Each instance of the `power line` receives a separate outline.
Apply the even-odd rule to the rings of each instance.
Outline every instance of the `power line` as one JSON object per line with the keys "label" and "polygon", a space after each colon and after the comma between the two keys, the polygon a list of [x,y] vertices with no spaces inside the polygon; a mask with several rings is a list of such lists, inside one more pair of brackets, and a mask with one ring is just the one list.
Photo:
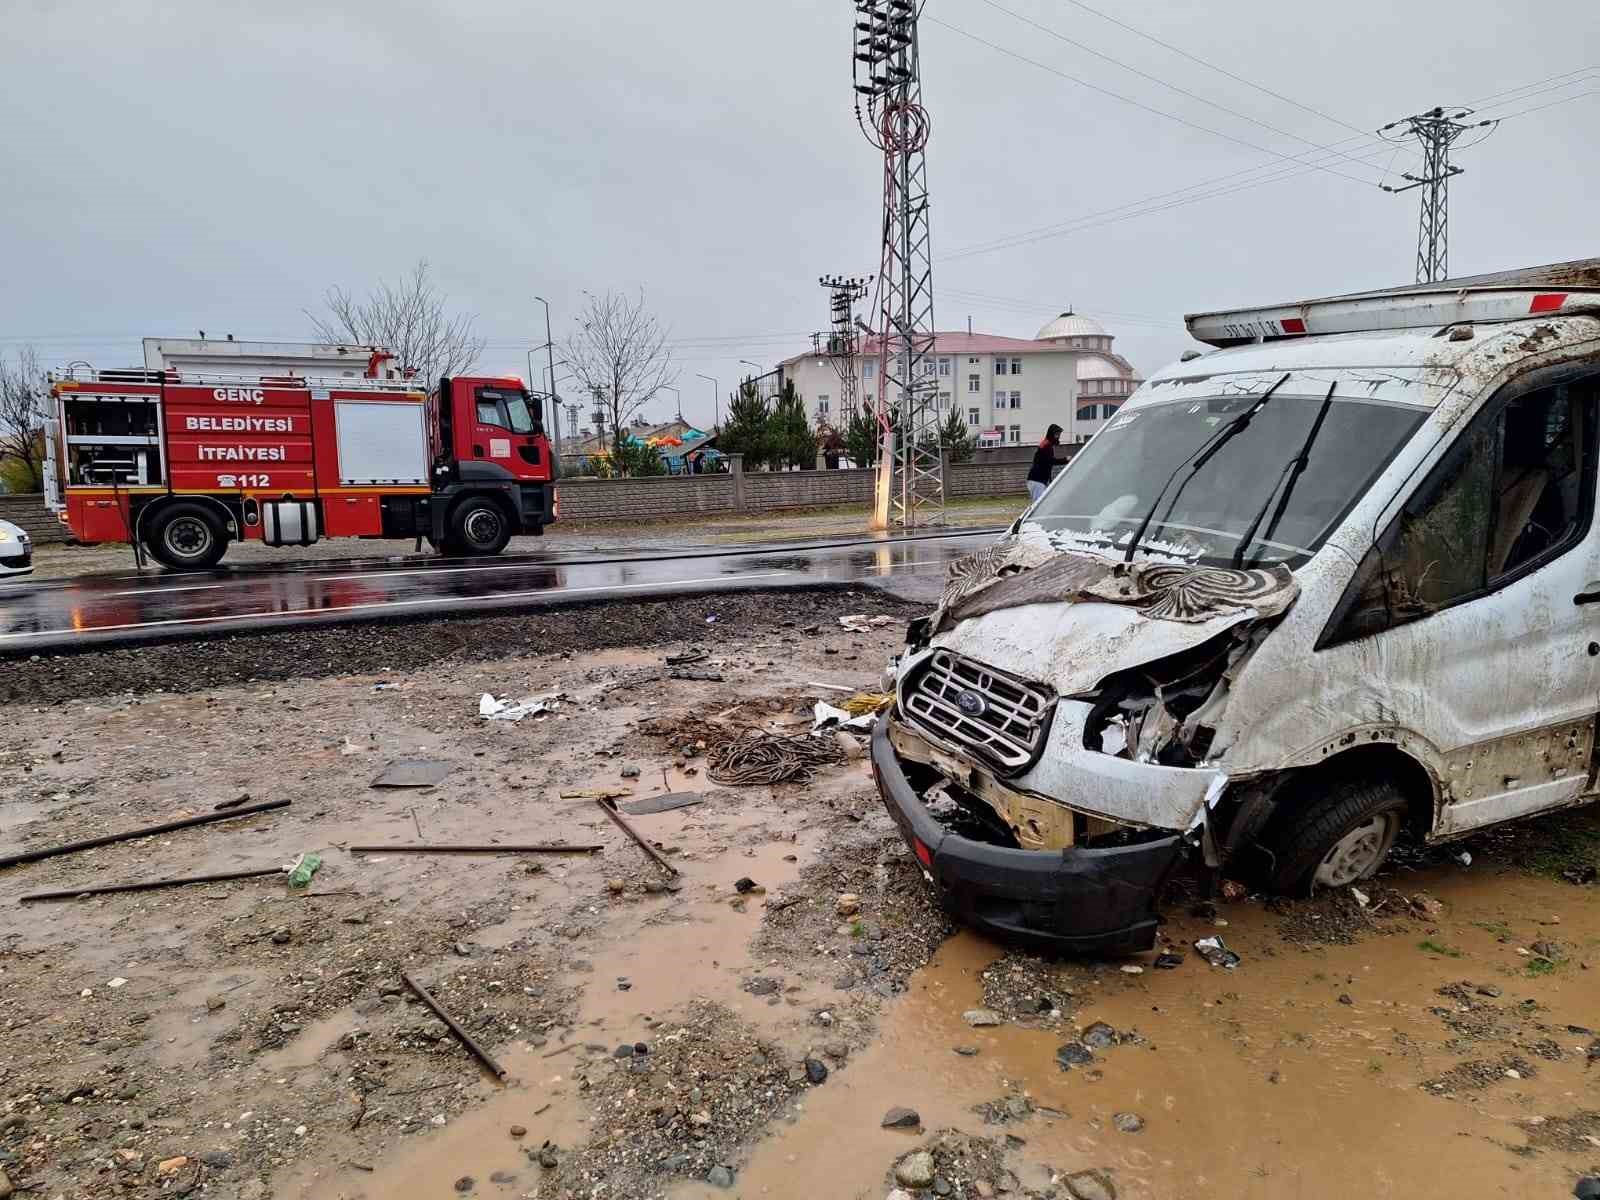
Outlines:
{"label": "power line", "polygon": [[1370,132],[1248,79],[1106,13],[1079,0],[1066,0],[1076,7],[1182,57],[1244,85],[1366,138],[1372,137]]}
{"label": "power line", "polygon": [[[1305,165],[1290,167],[1277,164],[1253,167],[1129,202],[1108,209],[1087,213],[1053,225],[1020,232],[990,242],[976,244],[942,256],[946,260],[970,257],[1025,245],[1123,220],[1152,214],[1198,201],[1227,195],[1250,188],[1310,174],[1316,167]],[[1263,171],[1273,173],[1227,186],[1218,186]],[[1373,151],[1369,158],[1390,153],[1389,147]]]}
{"label": "power line", "polygon": [[[1333,148],[1219,103],[1100,51],[1059,31],[1003,6],[994,0],[980,0],[984,4],[1064,43],[1110,63],[1123,70],[1203,104],[1277,134],[1300,142],[1319,150],[1329,150]],[[1354,157],[1340,153],[1340,157],[1351,162],[1360,162]],[[1349,128],[1355,128],[1343,122],[1336,122]],[[1363,134],[1369,140],[1371,134]]]}
{"label": "power line", "polygon": [[[1309,174],[1313,167],[1287,168],[1280,165],[1263,164],[1122,204],[1109,209],[1083,214],[1078,217],[961,248],[940,257],[947,261],[1009,249],[1138,217],[1151,215],[1190,203],[1226,196],[1251,188]],[[1502,121],[1600,93],[1589,90],[1497,118]],[[1213,186],[1262,172],[1272,173],[1228,187]],[[1542,88],[1527,95],[1540,95],[1587,79]],[[1535,83],[1495,94],[1506,97],[1533,87]]]}
{"label": "power line", "polygon": [[[1000,53],[1123,103],[1205,134],[1238,144],[1267,155],[1298,163],[1305,159],[1307,152],[1291,155],[1210,127],[1127,96],[1006,48],[969,31],[933,17],[927,17],[929,21]],[[1371,186],[1371,181],[1346,174],[1323,164],[1314,164],[1317,168],[1363,186]]]}

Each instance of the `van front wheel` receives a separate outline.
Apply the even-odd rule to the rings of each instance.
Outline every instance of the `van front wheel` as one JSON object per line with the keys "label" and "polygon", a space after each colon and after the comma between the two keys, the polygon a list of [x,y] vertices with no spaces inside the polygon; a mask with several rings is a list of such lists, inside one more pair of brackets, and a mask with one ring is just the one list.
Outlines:
{"label": "van front wheel", "polygon": [[1405,796],[1392,781],[1357,778],[1335,783],[1323,798],[1311,806],[1291,806],[1271,823],[1263,840],[1271,853],[1270,882],[1277,891],[1303,895],[1318,889],[1342,887],[1372,877],[1382,865],[1400,831],[1407,807]]}

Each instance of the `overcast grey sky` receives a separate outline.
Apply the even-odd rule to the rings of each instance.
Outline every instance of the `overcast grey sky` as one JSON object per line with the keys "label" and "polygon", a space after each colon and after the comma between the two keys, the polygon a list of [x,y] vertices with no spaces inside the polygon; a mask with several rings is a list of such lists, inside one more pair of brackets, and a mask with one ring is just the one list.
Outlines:
{"label": "overcast grey sky", "polygon": [[[32,340],[49,362],[133,363],[140,335],[211,332],[290,340],[311,335],[304,313],[332,283],[359,290],[425,256],[457,306],[478,314],[489,369],[522,371],[523,349],[544,339],[537,293],[551,300],[559,338],[587,289],[640,289],[672,331],[687,416],[709,421],[712,374],[727,392],[747,358],[766,365],[802,349],[827,315],[818,275],[876,270],[882,166],[851,117],[849,0],[530,3],[518,0],[170,1],[4,0],[0,351]],[[1283,97],[1278,99],[1151,42],[1067,0],[927,0],[922,37],[938,324],[1026,337],[1067,304],[1102,319],[1140,370],[1149,373],[1185,348],[1182,312],[1411,281],[1415,243],[1416,195],[1386,196],[1372,183],[1415,162],[1355,133],[1433,105],[1479,102],[1483,115],[1514,116],[1460,162],[1451,205],[1452,274],[1597,255],[1600,6],[1589,0],[1494,6],[1453,0],[1346,0],[1334,5],[1093,0],[1095,8]],[[1050,227],[1068,231],[985,253],[960,252]]]}

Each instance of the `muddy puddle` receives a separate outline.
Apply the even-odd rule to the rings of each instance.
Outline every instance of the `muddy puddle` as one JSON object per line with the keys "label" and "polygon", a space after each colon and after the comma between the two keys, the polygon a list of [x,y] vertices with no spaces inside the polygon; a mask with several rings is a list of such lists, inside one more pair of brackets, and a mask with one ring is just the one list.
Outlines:
{"label": "muddy puddle", "polygon": [[[1223,930],[1209,920],[1175,919],[1163,932],[1177,945],[1220,931],[1244,960],[1234,972],[1211,968],[1191,953],[1177,970],[1142,973],[1075,973],[1069,1022],[1058,1030],[968,1027],[961,1013],[983,1005],[983,976],[1003,951],[969,932],[952,937],[888,1012],[878,1039],[806,1100],[802,1117],[757,1147],[738,1179],[740,1196],[881,1197],[892,1161],[921,1143],[914,1132],[879,1128],[881,1114],[900,1104],[917,1109],[927,1130],[955,1127],[977,1135],[1022,1137],[1014,1163],[1025,1186],[1044,1164],[1060,1175],[1087,1170],[1106,1171],[1124,1200],[1192,1195],[1272,1197],[1568,1195],[1575,1175],[1600,1159],[1600,1142],[1574,1153],[1524,1153],[1530,1135],[1550,1116],[1600,1107],[1600,1081],[1585,1063],[1592,1034],[1566,1028],[1596,1022],[1593,975],[1581,966],[1586,954],[1600,967],[1600,913],[1584,891],[1518,876],[1476,877],[1444,871],[1410,881],[1431,891],[1448,908],[1448,943],[1425,927],[1312,949],[1284,945],[1272,915],[1253,903],[1227,906]],[[1499,991],[1492,1001],[1468,987],[1469,1001],[1491,1013],[1495,1036],[1457,1045],[1438,1012],[1462,1005],[1437,993],[1464,979]],[[1095,1063],[1062,1071],[1056,1048],[1097,1020],[1133,1038],[1097,1053]],[[1575,956],[1552,972],[1532,975],[1518,948],[1556,930]],[[1469,1060],[1492,1064],[1485,1087],[1442,1095],[1424,1083]],[[1020,1095],[1032,1111],[1023,1119],[988,1124],[973,1106]],[[676,1200],[710,1200],[724,1191],[686,1182],[670,1192]],[[1496,1065],[1508,1053],[1536,1064],[1510,1076]],[[1143,1118],[1137,1133],[1119,1132],[1113,1119],[1123,1112]],[[1460,956],[1421,949],[1428,940]]]}
{"label": "muddy puddle", "polygon": [[[750,950],[769,898],[780,897],[819,848],[822,831],[796,821],[788,832],[773,827],[771,810],[714,788],[700,805],[630,819],[644,836],[665,847],[678,874],[669,887],[608,916],[604,940],[586,944],[574,967],[582,995],[571,1026],[545,1046],[516,1043],[497,1056],[509,1075],[503,1086],[484,1077],[473,1086],[482,1103],[446,1126],[403,1144],[374,1162],[348,1156],[343,1162],[302,1171],[286,1183],[283,1194],[310,1200],[423,1200],[450,1195],[458,1179],[473,1177],[478,1195],[539,1196],[545,1172],[528,1157],[548,1140],[567,1150],[604,1133],[606,1113],[594,1111],[574,1085],[571,1066],[582,1059],[605,1058],[618,1045],[653,1041],[689,1001],[711,1001],[776,1035],[799,1040],[814,993],[803,989],[778,998],[755,996],[740,987],[743,976],[765,965]],[[303,1032],[287,1064],[311,1063],[343,1027],[332,1020],[314,1038]],[[640,796],[707,786],[704,781],[669,766],[655,785],[632,788]],[[861,787],[861,770],[839,772],[807,790],[812,800]],[[490,931],[490,944],[512,940],[541,917],[530,911]],[[595,803],[583,798],[562,803],[585,815]],[[741,895],[734,886],[740,878],[756,881],[754,890]],[[623,871],[668,883],[664,872]],[[583,782],[592,790],[603,782],[600,776]]]}

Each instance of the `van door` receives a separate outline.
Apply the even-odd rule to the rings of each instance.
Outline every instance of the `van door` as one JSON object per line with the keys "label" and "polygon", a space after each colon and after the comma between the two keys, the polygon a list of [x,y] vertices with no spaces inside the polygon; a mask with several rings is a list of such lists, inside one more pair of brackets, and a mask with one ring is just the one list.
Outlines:
{"label": "van door", "polygon": [[1332,620],[1324,645],[1372,632],[1386,690],[1401,711],[1383,718],[1419,731],[1443,755],[1445,800],[1432,832],[1441,837],[1569,802],[1591,790],[1591,760],[1600,701],[1600,532],[1594,523],[1597,418],[1600,414],[1600,372],[1592,363],[1585,369],[1551,368],[1508,384],[1478,413],[1406,502],[1366,560]]}

